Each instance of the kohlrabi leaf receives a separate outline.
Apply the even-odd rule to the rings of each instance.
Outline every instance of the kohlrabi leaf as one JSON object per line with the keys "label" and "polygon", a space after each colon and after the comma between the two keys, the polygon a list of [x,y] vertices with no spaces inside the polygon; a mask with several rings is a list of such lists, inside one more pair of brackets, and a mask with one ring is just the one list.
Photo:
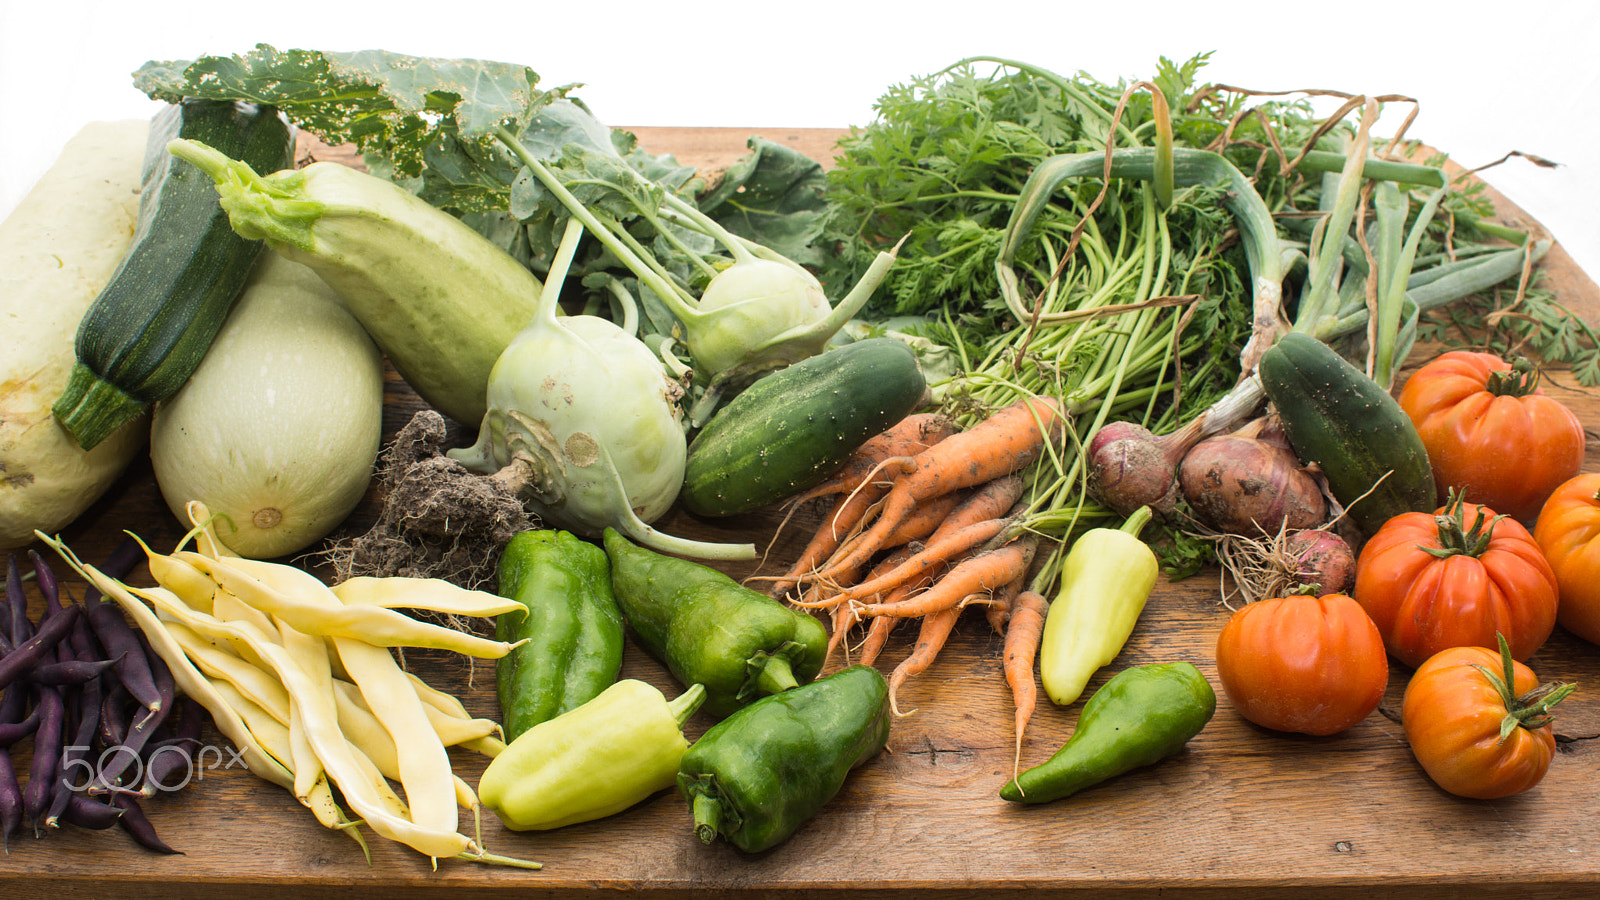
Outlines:
{"label": "kohlrabi leaf", "polygon": [[764,245],[803,265],[821,264],[823,255],[817,244],[827,216],[826,175],[821,165],[798,151],[757,136],[747,141],[750,152],[727,168],[717,186],[700,198],[700,208],[732,233]]}
{"label": "kohlrabi leaf", "polygon": [[424,58],[378,50],[331,52],[276,49],[263,43],[243,56],[206,56],[193,61],[148,62],[134,73],[135,86],[153,98],[175,102],[185,97],[250,100],[276,106],[297,124],[331,143],[350,143],[388,158],[401,176],[415,176],[423,172],[425,152],[442,137],[453,137],[459,142],[488,145],[497,126],[506,125],[518,132],[542,108],[564,97],[572,85],[545,92],[537,89],[538,75],[526,66],[481,60]]}

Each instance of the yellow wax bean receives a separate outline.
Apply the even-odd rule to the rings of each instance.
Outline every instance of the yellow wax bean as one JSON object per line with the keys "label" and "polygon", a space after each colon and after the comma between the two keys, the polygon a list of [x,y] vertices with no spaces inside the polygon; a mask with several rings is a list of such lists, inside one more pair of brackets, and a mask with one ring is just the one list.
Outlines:
{"label": "yellow wax bean", "polygon": [[[366,705],[358,687],[347,681],[335,679],[334,684],[340,727],[356,750],[370,759],[384,778],[400,781],[401,777],[397,751],[393,740],[382,724]],[[457,804],[471,809],[477,801],[476,793],[462,779],[456,778]]]}
{"label": "yellow wax bean", "polygon": [[460,825],[450,760],[444,746],[432,732],[421,701],[388,650],[357,640],[336,637],[334,644],[345,670],[350,673],[370,709],[389,733],[396,745],[402,786],[415,823],[425,828],[454,831]]}
{"label": "yellow wax bean", "polygon": [[488,592],[463,588],[442,579],[395,576],[357,576],[332,586],[331,590],[345,604],[368,605],[394,609],[417,609],[446,614],[473,617],[491,617],[527,609],[520,602]]}
{"label": "yellow wax bean", "polygon": [[[424,827],[388,812],[338,726],[332,684],[316,682],[273,638],[244,622],[225,622],[187,608],[171,592],[156,588],[134,590],[154,603],[170,606],[175,614],[201,634],[212,637],[234,636],[247,641],[281,679],[293,702],[300,704],[304,712],[308,738],[331,779],[344,795],[352,810],[378,833],[434,858],[483,853],[471,840],[456,832]],[[293,790],[292,776],[282,786]]]}
{"label": "yellow wax bean", "polygon": [[[245,603],[308,634],[349,638],[381,646],[407,646],[449,650],[480,658],[500,658],[514,646],[417,620],[393,610],[372,606],[346,606],[312,575],[291,566],[273,565],[273,570],[257,566],[249,573],[237,560],[207,560],[195,554],[196,565],[209,573],[220,586]],[[255,575],[272,572],[273,583],[265,582]],[[318,588],[309,588],[312,581]]]}
{"label": "yellow wax bean", "polygon": [[[152,648],[167,665],[177,686],[207,709],[219,731],[233,743],[255,774],[286,788],[292,785],[292,774],[258,744],[241,718],[212,687],[211,683],[192,663],[161,620],[121,582],[78,560],[65,545],[53,540],[46,540],[73,568],[103,594],[117,602],[147,636]],[[183,605],[176,595],[166,592],[179,605]]]}
{"label": "yellow wax bean", "polygon": [[294,761],[290,746],[290,735],[288,725],[264,707],[257,704],[230,682],[223,678],[208,677],[213,689],[237,712],[255,739],[265,751],[292,773],[294,769]]}
{"label": "yellow wax bean", "polygon": [[216,535],[212,521],[213,517],[205,504],[199,501],[188,501],[185,510],[193,527],[191,534],[200,552],[213,559],[221,557],[238,557],[235,553],[226,547]]}
{"label": "yellow wax bean", "polygon": [[211,577],[185,561],[169,556],[156,553],[145,547],[148,569],[158,585],[174,592],[193,608],[207,612],[212,611],[214,593],[217,587]]}
{"label": "yellow wax bean", "polygon": [[[330,666],[324,642],[320,639],[310,637],[275,618],[273,624],[285,649],[291,658],[305,668],[307,675],[317,682],[331,681]],[[295,756],[296,794],[303,798],[323,773],[322,763],[312,748],[306,732],[307,724],[299,707],[290,700],[290,747]]]}
{"label": "yellow wax bean", "polygon": [[220,680],[228,683],[253,704],[261,708],[285,726],[289,725],[290,701],[281,684],[272,674],[241,658],[220,648],[182,622],[169,622],[166,627],[194,664],[215,683]]}

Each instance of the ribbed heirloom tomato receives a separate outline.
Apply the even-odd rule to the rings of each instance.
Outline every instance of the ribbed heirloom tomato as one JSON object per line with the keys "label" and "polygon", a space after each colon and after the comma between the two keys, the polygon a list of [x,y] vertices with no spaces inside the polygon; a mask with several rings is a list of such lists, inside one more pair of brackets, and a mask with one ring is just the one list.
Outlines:
{"label": "ribbed heirloom tomato", "polygon": [[1587,641],[1600,645],[1600,473],[1586,473],[1562,483],[1546,502],[1534,529],[1534,536],[1556,576],[1559,592],[1557,620],[1563,627]]}
{"label": "ribbed heirloom tomato", "polygon": [[1365,611],[1351,597],[1335,593],[1320,597],[1307,594],[1267,599],[1248,604],[1233,614],[1219,635],[1216,654],[1219,678],[1228,697],[1244,718],[1267,729],[1323,736],[1346,730],[1368,716],[1380,704],[1387,684],[1388,668],[1382,636]]}
{"label": "ribbed heirloom tomato", "polygon": [[1377,626],[1391,655],[1413,668],[1443,649],[1465,646],[1495,647],[1497,633],[1505,635],[1515,659],[1526,659],[1539,649],[1554,629],[1557,607],[1557,585],[1554,573],[1526,527],[1489,509],[1462,501],[1458,494],[1434,514],[1406,513],[1390,519],[1368,541],[1358,556],[1354,596]]}
{"label": "ribbed heirloom tomato", "polygon": [[1402,724],[1414,755],[1432,780],[1448,792],[1468,798],[1494,799],[1526,791],[1540,782],[1548,771],[1555,749],[1549,709],[1572,692],[1573,684],[1540,686],[1537,677],[1528,667],[1513,661],[1502,638],[1499,652],[1479,647],[1457,647],[1439,652],[1418,668],[1407,685],[1402,708]]}
{"label": "ribbed heirloom tomato", "polygon": [[1523,358],[1511,364],[1494,354],[1452,350],[1423,365],[1405,384],[1397,401],[1413,422],[1425,446],[1441,499],[1454,487],[1470,501],[1485,505],[1522,522],[1533,522],[1544,501],[1557,486],[1580,472],[1586,446],[1582,425],[1571,410],[1538,388],[1539,372]]}

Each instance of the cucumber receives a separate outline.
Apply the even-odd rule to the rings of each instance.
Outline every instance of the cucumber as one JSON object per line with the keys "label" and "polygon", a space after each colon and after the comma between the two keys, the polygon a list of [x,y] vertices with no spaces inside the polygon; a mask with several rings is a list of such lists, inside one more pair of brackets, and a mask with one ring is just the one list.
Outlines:
{"label": "cucumber", "polygon": [[715,517],[736,515],[764,507],[822,482],[868,439],[896,423],[923,403],[928,389],[912,349],[893,338],[871,338],[833,348],[760,379],[716,412],[690,445],[679,503],[692,514]]}
{"label": "cucumber", "polygon": [[1282,422],[1288,440],[1303,463],[1319,465],[1326,477],[1330,491],[1368,537],[1390,518],[1405,512],[1435,509],[1435,486],[1426,450],[1417,431],[1394,397],[1325,343],[1302,333],[1289,333],[1264,354],[1259,365],[1259,377]]}
{"label": "cucumber", "polygon": [[292,161],[293,137],[275,108],[206,100],[189,100],[165,108],[152,122],[144,169],[137,231],[121,266],[79,322],[75,340],[76,361],[65,387],[52,406],[54,415],[85,451],[92,448],[151,405],[176,393],[200,363],[244,287],[265,244],[235,234],[207,175],[166,151],[167,141],[179,137],[206,141],[259,165],[281,167]]}

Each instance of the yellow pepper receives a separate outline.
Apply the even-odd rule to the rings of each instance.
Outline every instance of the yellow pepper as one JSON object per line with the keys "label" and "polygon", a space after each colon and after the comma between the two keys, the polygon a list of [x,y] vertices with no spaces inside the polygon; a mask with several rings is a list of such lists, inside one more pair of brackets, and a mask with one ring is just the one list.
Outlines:
{"label": "yellow pepper", "polygon": [[1121,529],[1095,528],[1078,537],[1062,567],[1059,596],[1050,604],[1041,640],[1039,659],[1041,685],[1054,704],[1065,706],[1077,700],[1095,671],[1115,660],[1132,631],[1156,583],[1160,565],[1154,553],[1137,535],[1152,515],[1148,507],[1140,507],[1127,520]]}

